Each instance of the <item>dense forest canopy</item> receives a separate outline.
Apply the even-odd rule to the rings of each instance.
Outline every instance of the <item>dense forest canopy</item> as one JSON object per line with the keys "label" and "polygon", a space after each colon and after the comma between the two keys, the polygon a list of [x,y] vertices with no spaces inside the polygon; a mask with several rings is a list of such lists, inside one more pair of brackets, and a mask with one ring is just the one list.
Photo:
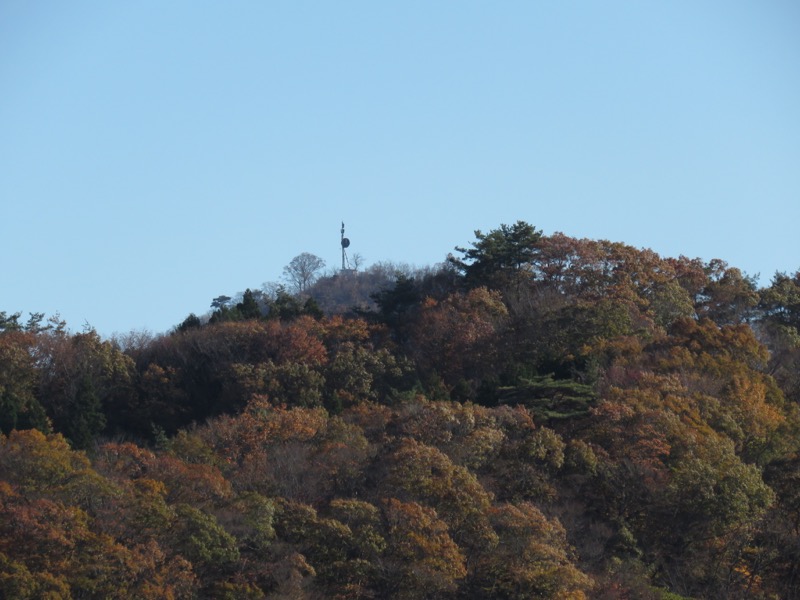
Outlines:
{"label": "dense forest canopy", "polygon": [[214,298],[210,315],[191,315],[165,335],[135,333],[105,340],[89,327],[76,334],[57,318],[0,312],[0,596],[10,598],[552,598],[556,599],[800,598],[800,273],[777,273],[765,288],[725,261],[664,257],[619,243],[549,235],[519,221],[483,234],[435,267],[414,270],[380,263],[362,271],[319,275],[315,257],[303,254],[286,269],[294,285]]}

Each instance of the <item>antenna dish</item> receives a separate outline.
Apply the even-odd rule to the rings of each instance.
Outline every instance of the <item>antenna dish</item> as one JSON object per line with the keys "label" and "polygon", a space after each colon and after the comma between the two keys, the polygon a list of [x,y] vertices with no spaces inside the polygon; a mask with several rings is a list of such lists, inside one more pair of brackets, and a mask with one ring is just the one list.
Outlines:
{"label": "antenna dish", "polygon": [[341,245],[344,249],[345,248],[349,247],[350,243],[350,240],[346,237],[341,239]]}

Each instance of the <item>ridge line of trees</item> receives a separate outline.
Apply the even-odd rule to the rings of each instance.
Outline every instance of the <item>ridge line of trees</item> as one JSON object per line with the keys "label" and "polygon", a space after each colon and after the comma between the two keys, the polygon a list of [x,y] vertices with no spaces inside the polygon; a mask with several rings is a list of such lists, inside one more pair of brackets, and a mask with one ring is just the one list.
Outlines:
{"label": "ridge line of trees", "polygon": [[724,261],[666,257],[619,243],[547,235],[520,220],[483,234],[433,268],[416,270],[382,264],[346,276],[313,274],[291,289],[246,290],[239,298],[217,296],[207,317],[190,316],[170,333],[103,339],[90,327],[73,334],[58,317],[0,313],[0,596],[19,598],[634,598],[799,598],[800,529],[800,274],[777,273],[765,288]]}

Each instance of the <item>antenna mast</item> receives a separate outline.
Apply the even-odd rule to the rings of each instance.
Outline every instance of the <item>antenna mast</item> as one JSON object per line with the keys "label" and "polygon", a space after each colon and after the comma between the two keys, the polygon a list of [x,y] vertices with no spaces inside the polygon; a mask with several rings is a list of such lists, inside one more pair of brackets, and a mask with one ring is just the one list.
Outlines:
{"label": "antenna mast", "polygon": [[347,257],[346,253],[346,249],[350,244],[350,240],[344,236],[345,232],[345,225],[342,221],[341,228],[341,237],[342,259],[342,266],[341,268],[342,272],[347,272],[351,271]]}

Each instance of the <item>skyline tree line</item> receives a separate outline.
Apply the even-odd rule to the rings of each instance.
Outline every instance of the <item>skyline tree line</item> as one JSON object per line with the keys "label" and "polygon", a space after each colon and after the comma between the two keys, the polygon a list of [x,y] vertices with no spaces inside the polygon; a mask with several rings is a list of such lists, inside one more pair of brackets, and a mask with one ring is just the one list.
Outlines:
{"label": "skyline tree line", "polygon": [[196,598],[631,598],[797,598],[800,553],[800,273],[776,275],[765,288],[723,261],[665,257],[619,243],[551,235],[521,221],[484,233],[434,267],[414,270],[378,264],[357,273],[306,279],[302,294],[278,288],[270,295],[248,290],[236,299],[220,295],[209,317],[191,316],[164,335],[137,333],[105,340],[90,328],[74,334],[57,318],[0,314],[0,595],[19,598]]}

